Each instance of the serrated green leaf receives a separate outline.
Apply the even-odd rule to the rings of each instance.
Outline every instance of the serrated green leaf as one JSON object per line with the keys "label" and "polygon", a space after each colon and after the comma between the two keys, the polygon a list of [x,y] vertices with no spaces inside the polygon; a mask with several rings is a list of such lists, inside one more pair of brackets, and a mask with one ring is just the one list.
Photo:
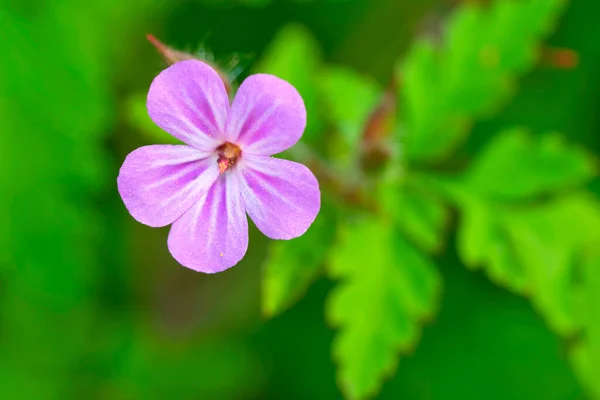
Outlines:
{"label": "serrated green leaf", "polygon": [[467,174],[468,185],[484,197],[513,200],[542,195],[554,191],[578,186],[592,178],[596,171],[595,163],[591,156],[581,149],[567,144],[558,134],[548,134],[535,138],[522,129],[512,129],[499,134],[492,139],[474,161]]}
{"label": "serrated green leaf", "polygon": [[[465,264],[471,268],[483,267],[491,280],[518,293],[528,295],[536,307],[545,317],[552,328],[562,335],[572,334],[577,328],[573,305],[573,290],[571,282],[577,255],[585,239],[592,234],[585,221],[594,218],[594,202],[584,195],[576,194],[555,199],[542,204],[532,203],[521,204],[494,202],[480,196],[468,186],[460,188],[460,184],[452,189],[452,195],[461,212],[458,236],[458,253]],[[577,230],[567,228],[577,226]]]}
{"label": "serrated green leaf", "polygon": [[262,303],[263,314],[269,317],[279,314],[293,305],[298,299],[302,297],[312,282],[320,273],[334,237],[337,221],[333,210],[328,208],[323,204],[321,211],[307,232],[298,238],[288,241],[273,241],[270,246],[270,252],[263,266]]}
{"label": "serrated green leaf", "polygon": [[[442,44],[438,49],[430,39],[417,41],[398,70],[403,84],[399,90],[399,101],[401,121],[400,131],[405,133],[405,151],[408,158],[414,161],[429,161],[441,158],[457,147],[464,139],[474,118],[480,118],[505,102],[511,93],[514,79],[534,65],[536,45],[544,36],[562,8],[563,0],[498,0],[489,5],[468,4],[458,8],[447,23]],[[510,27],[510,34],[506,34],[506,27]]]}
{"label": "serrated green leaf", "polygon": [[382,90],[376,82],[349,69],[340,67],[329,67],[320,73],[318,77],[318,86],[321,98],[324,104],[325,112],[328,118],[339,131],[350,153],[355,153],[358,148],[361,137],[369,117],[382,95]]}
{"label": "serrated green leaf", "polygon": [[559,333],[565,335],[575,332],[576,326],[573,304],[573,291],[571,279],[576,256],[581,239],[577,233],[566,229],[574,215],[572,211],[579,207],[586,206],[575,198],[560,200],[544,206],[519,211],[515,211],[507,226],[520,263],[525,268],[529,282],[532,302],[544,315],[552,328]]}
{"label": "serrated green leaf", "polygon": [[402,183],[387,183],[379,186],[378,199],[384,211],[394,222],[398,228],[411,240],[427,252],[438,251],[443,243],[444,234],[443,230],[447,223],[449,215],[448,210],[441,200],[433,194],[413,185]]}
{"label": "serrated green leaf", "polygon": [[589,195],[581,195],[576,198],[577,202],[573,202],[568,216],[570,226],[577,226],[577,232],[570,232],[576,236],[581,245],[581,250],[577,256],[575,270],[569,280],[574,296],[575,317],[581,330],[577,342],[571,350],[571,356],[575,370],[583,384],[593,398],[600,398],[600,382],[598,378],[600,371],[600,320],[597,313],[600,308],[600,204],[597,199]]}
{"label": "serrated green leaf", "polygon": [[341,281],[329,297],[327,308],[327,318],[333,325],[341,328],[333,344],[333,356],[338,364],[338,383],[348,398],[354,399],[365,398],[377,392],[383,378],[392,373],[396,366],[399,351],[406,351],[413,347],[419,336],[421,320],[431,316],[435,311],[440,282],[437,272],[429,260],[404,240],[390,223],[366,217],[341,228],[337,243],[331,251],[329,269],[331,276]]}
{"label": "serrated green leaf", "polygon": [[459,206],[462,214],[458,235],[458,252],[464,263],[471,267],[483,267],[491,280],[518,293],[528,295],[536,307],[545,317],[553,329],[563,335],[573,333],[577,327],[573,307],[573,289],[571,285],[574,264],[583,239],[584,230],[572,231],[564,227],[573,226],[575,220],[591,218],[593,214],[587,198],[581,195],[573,195],[541,205],[511,206],[483,202],[473,197],[466,197],[460,200]]}
{"label": "serrated green leaf", "polygon": [[508,233],[505,225],[507,216],[502,208],[486,204],[476,197],[464,196],[461,201],[461,208],[462,214],[457,235],[457,247],[459,255],[467,267],[473,269],[483,267],[492,281],[501,286],[506,287],[518,293],[524,293],[528,287],[528,280],[524,270],[517,260],[513,245],[508,239]]}
{"label": "serrated green leaf", "polygon": [[318,97],[315,78],[321,64],[321,51],[317,42],[305,27],[293,24],[287,26],[280,30],[267,49],[254,69],[256,72],[273,74],[291,83],[300,93],[304,101],[309,116],[306,129],[302,139],[310,143],[317,135],[322,124],[319,115]]}
{"label": "serrated green leaf", "polygon": [[[564,143],[559,136],[552,134],[534,137],[519,129],[512,129],[498,135],[492,140],[474,162],[460,182],[451,182],[450,196],[454,198],[462,212],[458,235],[458,251],[464,263],[473,268],[484,265],[487,273],[493,281],[519,293],[538,290],[525,269],[522,257],[532,258],[531,268],[536,269],[535,255],[543,258],[552,251],[543,250],[543,246],[548,246],[557,251],[562,245],[567,254],[574,250],[568,247],[569,240],[554,244],[551,238],[542,238],[543,232],[558,230],[565,231],[559,228],[560,220],[554,209],[547,206],[536,210],[535,205],[523,208],[514,202],[540,196],[579,185],[592,178],[595,172],[594,160],[588,154],[579,149]],[[532,237],[542,240],[536,252],[531,249],[524,250],[527,239]],[[558,330],[571,330],[570,323],[564,320],[555,322]],[[538,234],[527,227],[542,222],[553,223],[550,227],[540,226]],[[539,211],[541,215],[536,222],[529,220]],[[559,261],[559,255],[552,259],[562,265],[565,261]]]}
{"label": "serrated green leaf", "polygon": [[[600,370],[600,331],[595,314],[599,300],[596,293],[600,292],[600,284],[595,273],[597,268],[597,250],[600,243],[600,203],[588,194],[578,192],[541,203],[523,203],[492,201],[460,183],[449,180],[440,185],[458,204],[462,214],[458,236],[458,250],[462,260],[469,266],[482,266],[492,280],[530,298],[537,311],[542,315],[553,330],[565,338],[580,334],[582,338],[572,351],[572,358],[579,377],[596,397],[600,392],[597,377]],[[508,157],[512,160],[529,157],[536,158],[538,154],[549,154],[531,149],[524,151],[517,157],[502,155],[495,158]],[[556,188],[556,181],[549,179],[538,188]],[[556,151],[557,147],[552,148],[564,158],[564,149]],[[566,165],[578,164],[565,161]]]}

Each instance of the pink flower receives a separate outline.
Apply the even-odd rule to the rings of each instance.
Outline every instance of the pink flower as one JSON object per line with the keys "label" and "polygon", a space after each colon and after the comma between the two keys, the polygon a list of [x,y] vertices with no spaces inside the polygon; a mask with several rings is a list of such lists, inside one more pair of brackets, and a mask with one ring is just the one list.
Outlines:
{"label": "pink flower", "polygon": [[117,181],[120,194],[131,215],[141,223],[154,227],[172,225],[168,238],[168,248],[175,259],[188,268],[208,273],[220,272],[238,263],[246,253],[248,241],[247,213],[261,232],[273,239],[290,239],[302,235],[312,223],[320,208],[320,193],[318,183],[311,171],[303,165],[271,156],[292,146],[300,139],[306,124],[306,111],[302,98],[290,84],[272,75],[260,74],[250,76],[241,85],[231,106],[223,83],[216,71],[202,62],[191,60],[177,63],[160,73],[151,84],[147,100],[148,113],[157,125],[188,145],[156,145],[141,147],[129,154],[122,165]]}

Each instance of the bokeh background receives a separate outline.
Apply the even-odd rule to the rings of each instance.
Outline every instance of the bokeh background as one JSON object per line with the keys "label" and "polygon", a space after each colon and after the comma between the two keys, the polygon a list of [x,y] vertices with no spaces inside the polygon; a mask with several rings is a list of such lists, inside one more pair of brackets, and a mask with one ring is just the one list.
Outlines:
{"label": "bokeh background", "polygon": [[[284,78],[307,69],[312,62],[342,66],[385,88],[416,39],[424,35],[441,42],[444,21],[467,2],[490,8],[491,1],[409,0],[204,0],[0,0],[0,398],[10,399],[336,399],[344,397],[336,382],[336,365],[330,353],[335,332],[322,311],[335,280],[321,276],[291,309],[269,318],[261,313],[262,282],[271,242],[251,226],[249,254],[234,268],[210,277],[179,266],[166,250],[168,228],[152,229],[133,221],[118,196],[115,180],[124,157],[138,146],[170,140],[148,122],[143,101],[151,80],[167,65],[144,36],[150,32],[175,48],[210,57],[240,81],[250,73],[279,68]],[[570,350],[581,334],[559,336],[526,297],[493,283],[484,272],[467,270],[456,251],[456,229],[449,224],[443,249],[431,257],[443,283],[437,308],[410,349],[403,351],[397,369],[388,372],[380,391],[369,396],[380,399],[592,399],[592,391],[574,371]],[[569,50],[542,60],[516,75],[517,91],[490,114],[478,119],[455,161],[435,167],[450,172],[460,167],[503,127],[524,126],[533,132],[557,131],[592,155],[600,154],[600,25],[592,20],[600,11],[597,0],[571,0],[540,39],[541,48]],[[327,140],[327,122],[310,139],[316,153]],[[503,37],[518,42],[520,30],[510,25],[502,26]],[[279,67],[271,61],[276,53],[290,62]],[[598,187],[591,178],[584,190],[592,194]],[[578,231],[577,221],[563,227],[568,232]],[[561,163],[547,174],[560,173]],[[477,42],[478,31],[467,38]]]}

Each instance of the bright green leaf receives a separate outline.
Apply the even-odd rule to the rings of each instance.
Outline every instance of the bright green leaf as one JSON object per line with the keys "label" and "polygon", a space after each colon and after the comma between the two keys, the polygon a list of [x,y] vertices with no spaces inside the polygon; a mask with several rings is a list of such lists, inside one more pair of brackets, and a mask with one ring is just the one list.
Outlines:
{"label": "bright green leaf", "polygon": [[573,267],[576,260],[581,238],[576,231],[568,228],[573,223],[574,213],[578,207],[585,207],[585,204],[576,197],[557,200],[543,206],[514,211],[511,219],[506,225],[519,262],[525,269],[529,283],[529,291],[533,304],[546,318],[551,327],[559,333],[564,335],[574,333],[576,326],[573,303],[574,294],[571,279],[574,272]]}
{"label": "bright green leaf", "polygon": [[574,273],[573,266],[584,238],[591,234],[589,229],[584,229],[586,221],[594,218],[594,204],[585,195],[577,194],[553,200],[543,204],[519,204],[491,202],[471,191],[454,187],[452,195],[461,212],[457,245],[459,255],[465,264],[472,268],[483,267],[491,280],[518,293],[529,295],[536,307],[546,318],[553,329],[562,334],[572,333],[577,327],[573,307],[573,290],[571,286],[571,278]]}
{"label": "bright green leaf", "polygon": [[598,317],[598,310],[600,310],[600,252],[598,254],[599,244],[597,240],[590,254],[583,262],[582,280],[583,284],[582,291],[582,316],[584,332],[579,342],[572,351],[572,356],[575,368],[584,384],[594,396],[594,398],[600,398],[600,383],[598,379],[600,375],[600,320]]}
{"label": "bright green leaf", "polygon": [[[486,203],[475,197],[465,195],[457,201],[461,212],[458,236],[458,252],[464,263],[471,267],[483,267],[491,280],[518,293],[529,295],[534,305],[546,318],[553,329],[562,334],[572,333],[577,328],[573,306],[573,289],[570,285],[573,268],[585,232],[577,222],[593,217],[589,201],[585,196],[575,195],[556,200],[540,206],[533,205],[511,206],[494,203]],[[578,226],[576,231],[568,228]]]}
{"label": "bright green leaf", "polygon": [[327,319],[340,330],[333,344],[333,355],[338,365],[338,382],[347,397],[353,399],[368,397],[378,391],[383,379],[394,371],[397,364],[398,352],[410,350],[419,338],[421,321],[434,313],[440,285],[439,277],[435,268],[427,258],[406,242],[388,222],[364,218],[341,228],[337,243],[330,253],[330,275],[341,280],[328,300]]}
{"label": "bright green leaf", "polygon": [[[563,0],[497,0],[488,5],[468,4],[458,8],[446,24],[443,42],[439,48],[434,45],[432,40],[421,40],[416,42],[399,69],[400,79],[403,83],[399,90],[399,103],[401,120],[400,131],[405,133],[405,151],[409,159],[416,161],[429,161],[441,158],[457,147],[465,138],[474,119],[482,117],[505,102],[513,91],[514,81],[520,74],[534,66],[536,46],[543,38],[562,9]],[[506,33],[510,26],[510,34]]]}
{"label": "bright green leaf", "polygon": [[405,235],[426,251],[431,252],[439,250],[443,242],[444,230],[449,216],[447,207],[433,194],[413,185],[395,183],[397,184],[381,184],[378,194],[379,201],[385,212]]}
{"label": "bright green leaf", "polygon": [[324,104],[326,116],[340,132],[345,144],[351,153],[355,153],[360,143],[360,139],[368,119],[382,96],[382,91],[376,82],[349,69],[338,67],[331,67],[326,69],[319,75],[318,80],[320,95]]}
{"label": "bright green leaf", "polygon": [[527,197],[537,196],[558,190],[577,186],[591,179],[596,173],[595,163],[591,156],[577,147],[566,144],[562,138],[556,134],[549,134],[539,137],[534,137],[519,129],[512,129],[496,136],[478,156],[471,166],[467,175],[468,184],[484,197],[506,199],[519,199]]}
{"label": "bright green leaf", "polygon": [[457,244],[458,252],[465,265],[473,269],[475,268],[484,267],[491,280],[497,284],[508,288],[518,293],[524,293],[528,286],[528,280],[524,270],[517,260],[514,248],[508,239],[508,233],[505,225],[507,216],[502,208],[492,206],[483,202],[478,198],[470,196],[463,196],[460,205],[462,213],[457,236]]}
{"label": "bright green leaf", "polygon": [[492,280],[519,293],[528,295],[537,309],[542,313],[552,328],[562,335],[572,334],[579,328],[574,303],[575,289],[571,278],[576,274],[575,266],[584,241],[592,232],[585,226],[596,218],[594,202],[584,195],[576,194],[555,200],[543,205],[505,206],[491,203],[485,204],[473,200],[461,203],[462,216],[459,228],[459,254],[467,265],[483,267]]}

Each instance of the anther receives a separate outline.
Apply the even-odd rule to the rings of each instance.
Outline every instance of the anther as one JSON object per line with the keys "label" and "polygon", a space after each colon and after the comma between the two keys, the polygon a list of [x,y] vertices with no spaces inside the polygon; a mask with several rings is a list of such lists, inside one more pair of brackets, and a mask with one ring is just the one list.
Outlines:
{"label": "anther", "polygon": [[218,153],[218,157],[217,162],[219,169],[219,173],[224,173],[235,164],[237,160],[241,155],[241,151],[239,147],[233,144],[227,142],[216,149]]}

